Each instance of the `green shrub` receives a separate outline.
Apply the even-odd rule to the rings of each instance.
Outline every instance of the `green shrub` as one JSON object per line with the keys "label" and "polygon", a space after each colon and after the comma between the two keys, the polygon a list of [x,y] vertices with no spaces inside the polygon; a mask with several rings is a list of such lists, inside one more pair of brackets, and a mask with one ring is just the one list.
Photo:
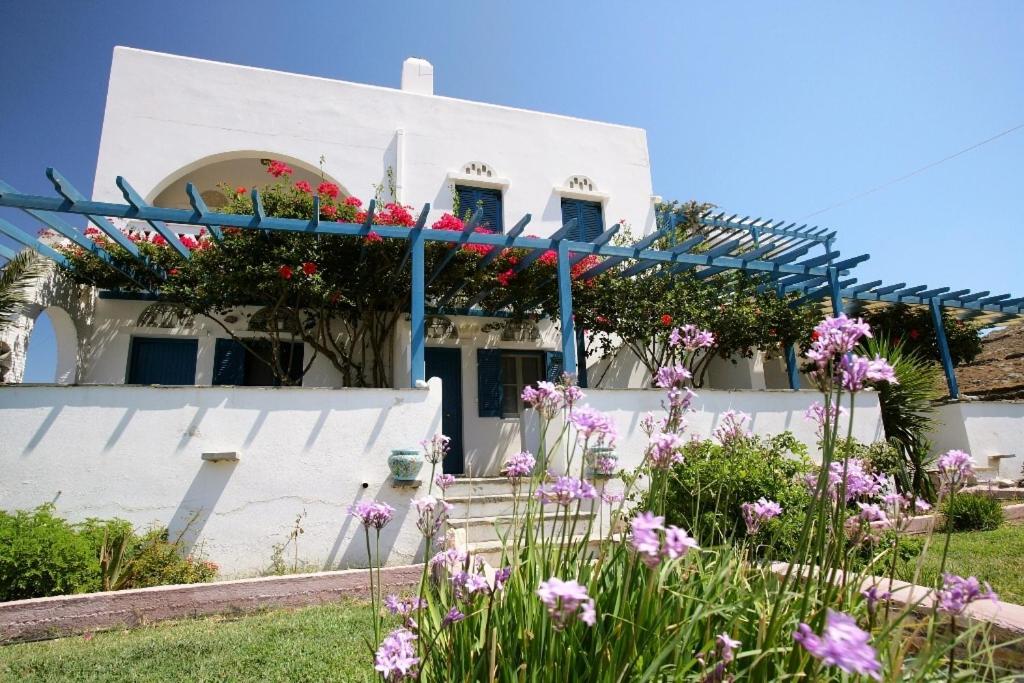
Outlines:
{"label": "green shrub", "polygon": [[714,545],[745,537],[746,531],[740,505],[764,497],[779,503],[783,509],[782,515],[763,524],[755,539],[760,552],[780,559],[794,550],[800,535],[805,511],[810,505],[810,496],[803,477],[813,469],[806,455],[806,446],[788,432],[770,438],[748,437],[723,446],[709,440],[689,442],[685,451],[685,462],[673,468],[665,506],[667,522],[687,529],[705,545]]}
{"label": "green shrub", "polygon": [[941,510],[945,518],[945,524],[951,526],[953,531],[962,531],[995,530],[1002,524],[1004,517],[1002,508],[997,500],[980,494],[970,493],[960,493],[947,500],[943,505]]}
{"label": "green shrub", "polygon": [[44,504],[32,511],[0,512],[0,601],[98,591],[104,584],[100,560],[104,540],[129,536],[116,588],[137,588],[158,585],[209,581],[216,575],[217,565],[194,556],[182,557],[179,543],[168,540],[167,530],[159,527],[137,537],[128,521],[91,519],[75,525],[56,515],[52,504]]}

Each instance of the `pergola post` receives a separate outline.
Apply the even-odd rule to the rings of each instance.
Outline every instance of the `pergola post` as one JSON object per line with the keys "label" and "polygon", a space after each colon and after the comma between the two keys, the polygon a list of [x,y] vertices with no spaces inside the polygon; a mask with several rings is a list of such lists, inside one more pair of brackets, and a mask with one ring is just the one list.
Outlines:
{"label": "pergola post", "polygon": [[582,330],[576,330],[576,346],[578,362],[577,384],[582,388],[588,388],[589,380],[588,380],[585,332]]}
{"label": "pergola post", "polygon": [[828,273],[828,280],[830,291],[830,297],[832,304],[833,317],[837,317],[843,313],[843,308],[841,296],[841,289],[838,269],[834,268],[829,268]]}
{"label": "pergola post", "polygon": [[945,331],[942,313],[942,306],[938,298],[931,298],[929,302],[939,350],[941,363],[945,374],[950,397],[954,399],[959,399],[959,390],[948,342]]}
{"label": "pergola post", "polygon": [[786,349],[786,354],[785,356],[789,388],[795,391],[800,390],[800,383],[799,368],[795,349],[795,345],[789,345]]}
{"label": "pergola post", "polygon": [[571,270],[569,246],[565,240],[559,240],[557,247],[557,259],[560,316],[563,364],[563,371],[573,375],[577,373],[576,337],[573,318],[573,311],[571,281]]}
{"label": "pergola post", "polygon": [[418,382],[425,380],[425,260],[424,237],[421,229],[412,231],[410,236],[411,258],[411,300],[410,305],[411,349],[410,386],[415,388]]}

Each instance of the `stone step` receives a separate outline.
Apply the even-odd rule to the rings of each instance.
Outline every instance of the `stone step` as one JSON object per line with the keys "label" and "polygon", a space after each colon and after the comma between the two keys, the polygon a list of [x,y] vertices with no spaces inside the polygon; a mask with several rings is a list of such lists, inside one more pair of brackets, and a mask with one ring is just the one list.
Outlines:
{"label": "stone step", "polygon": [[[502,516],[507,516],[515,513],[521,516],[527,508],[530,500],[526,492],[517,495],[510,493],[476,495],[478,496],[453,496],[446,492],[446,501],[454,506],[448,518],[455,520],[471,518]],[[549,503],[545,508],[553,509],[557,504]]]}
{"label": "stone step", "polygon": [[446,490],[446,499],[463,498],[473,496],[498,495],[509,495],[514,493],[514,488],[506,477],[488,477],[482,478],[460,477]]}
{"label": "stone step", "polygon": [[[512,526],[515,519],[510,515],[497,515],[486,517],[477,517],[461,519],[449,519],[449,527],[463,532],[465,543],[470,544],[489,541],[500,542],[501,537],[512,533]],[[544,522],[545,535],[561,533],[566,520],[562,517],[548,516]],[[576,531],[585,530],[589,519],[595,519],[597,515],[581,512],[576,518]],[[574,520],[570,518],[568,522],[570,529]]]}
{"label": "stone step", "polygon": [[[488,565],[495,567],[501,566],[502,550],[502,546],[501,542],[497,540],[491,541],[481,541],[466,544],[465,549],[472,556],[481,558]],[[595,553],[603,539],[595,533],[593,533],[587,545],[591,553]],[[584,538],[582,534],[578,534],[572,538],[572,542],[579,543]],[[617,535],[612,538],[618,538]]]}

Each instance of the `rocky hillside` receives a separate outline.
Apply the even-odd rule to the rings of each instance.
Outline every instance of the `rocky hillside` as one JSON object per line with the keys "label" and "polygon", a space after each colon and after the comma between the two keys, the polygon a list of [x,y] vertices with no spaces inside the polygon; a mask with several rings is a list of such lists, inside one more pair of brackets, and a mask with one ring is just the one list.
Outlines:
{"label": "rocky hillside", "polygon": [[991,333],[982,339],[983,350],[975,361],[957,369],[956,373],[961,393],[987,399],[1024,399],[1024,325],[1019,324]]}

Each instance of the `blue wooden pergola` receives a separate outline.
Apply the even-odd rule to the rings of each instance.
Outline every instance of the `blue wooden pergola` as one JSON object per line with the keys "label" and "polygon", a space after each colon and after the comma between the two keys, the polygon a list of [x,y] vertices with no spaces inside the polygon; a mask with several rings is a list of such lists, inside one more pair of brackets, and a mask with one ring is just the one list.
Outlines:
{"label": "blue wooden pergola", "polygon": [[[836,232],[814,226],[710,212],[699,217],[700,233],[677,243],[675,213],[662,216],[657,230],[629,247],[608,244],[621,226],[613,225],[588,242],[570,239],[576,221],[571,221],[546,238],[521,236],[531,217],[527,213],[505,234],[477,233],[481,211],[472,216],[461,232],[426,228],[430,204],[424,205],[413,228],[374,225],[375,202],[370,202],[364,223],[333,223],[319,219],[319,197],[314,196],[311,221],[267,216],[258,189],[251,190],[252,215],[221,214],[209,209],[191,182],[186,188],[191,210],[150,206],[123,176],[115,180],[126,203],[99,202],[88,199],[52,167],[46,173],[58,196],[26,195],[0,180],[0,206],[21,210],[118,271],[145,290],[167,276],[110,222],[111,218],[138,220],[164,238],[185,260],[191,256],[173,225],[206,228],[214,240],[223,240],[223,228],[364,237],[372,231],[383,238],[405,240],[407,244],[400,268],[411,267],[411,386],[425,379],[425,328],[427,288],[455,255],[454,247],[429,274],[425,272],[424,244],[429,241],[445,242],[455,247],[473,243],[495,247],[477,266],[484,269],[505,247],[528,250],[515,268],[522,271],[548,250],[556,250],[563,367],[569,373],[577,372],[577,337],[573,320],[571,267],[589,254],[604,258],[579,276],[586,281],[606,272],[629,278],[657,267],[661,275],[695,270],[697,278],[706,278],[734,269],[763,276],[779,295],[800,294],[799,302],[830,300],[832,311],[838,315],[845,300],[929,305],[935,318],[939,344],[951,396],[959,395],[941,319],[943,309],[955,309],[958,314],[992,324],[1024,314],[1024,298],[943,288],[884,286],[879,281],[859,285],[849,270],[870,257],[865,254],[842,259],[834,247]],[[135,259],[131,267],[120,266],[112,255],[67,221],[68,216],[83,216]],[[72,267],[58,251],[0,217],[0,233],[66,268]],[[474,308],[485,296],[476,296],[458,311],[445,308],[467,283],[461,283],[434,299],[436,311],[480,315],[501,314]],[[790,388],[799,389],[799,370],[793,348],[786,353]],[[671,238],[667,249],[651,248],[662,236]],[[15,252],[0,244],[0,254],[10,259]]]}

